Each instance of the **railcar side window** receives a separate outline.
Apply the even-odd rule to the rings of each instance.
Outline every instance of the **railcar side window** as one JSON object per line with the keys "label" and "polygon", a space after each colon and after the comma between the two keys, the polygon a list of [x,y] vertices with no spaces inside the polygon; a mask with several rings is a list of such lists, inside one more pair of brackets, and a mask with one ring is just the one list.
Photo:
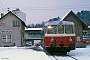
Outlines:
{"label": "railcar side window", "polygon": [[59,34],[63,34],[64,32],[64,26],[63,25],[59,25],[58,28],[58,32]]}
{"label": "railcar side window", "polygon": [[73,34],[74,33],[73,29],[73,25],[65,25],[65,33],[68,34]]}
{"label": "railcar side window", "polygon": [[47,33],[48,34],[56,34],[57,32],[57,25],[52,25],[54,26],[48,26]]}
{"label": "railcar side window", "polygon": [[47,30],[47,29],[46,25],[44,28],[44,32],[42,33],[46,34]]}

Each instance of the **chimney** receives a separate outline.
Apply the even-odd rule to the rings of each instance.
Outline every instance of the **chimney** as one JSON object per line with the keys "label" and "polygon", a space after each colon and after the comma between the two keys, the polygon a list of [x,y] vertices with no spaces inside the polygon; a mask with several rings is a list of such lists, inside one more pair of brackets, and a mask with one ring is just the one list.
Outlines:
{"label": "chimney", "polygon": [[16,11],[20,11],[20,9],[18,8],[16,8]]}
{"label": "chimney", "polygon": [[1,13],[1,17],[5,16],[4,15],[4,13]]}
{"label": "chimney", "polygon": [[20,13],[20,9],[19,8],[15,8],[17,9],[11,11],[15,14],[16,14]]}

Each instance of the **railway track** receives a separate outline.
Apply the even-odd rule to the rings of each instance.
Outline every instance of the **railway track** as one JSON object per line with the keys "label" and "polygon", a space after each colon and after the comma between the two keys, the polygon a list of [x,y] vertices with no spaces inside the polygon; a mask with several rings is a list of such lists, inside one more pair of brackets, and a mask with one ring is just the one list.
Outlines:
{"label": "railway track", "polygon": [[65,55],[69,57],[70,57],[75,60],[80,60],[72,56],[69,55]]}
{"label": "railway track", "polygon": [[55,60],[59,60],[59,59],[52,55],[53,56]]}
{"label": "railway track", "polygon": [[[69,55],[64,55],[64,58],[66,56],[67,58],[67,56],[73,59],[74,60],[80,60],[76,58]],[[59,58],[58,58],[53,55],[51,55],[55,60],[59,60]]]}
{"label": "railway track", "polygon": [[[67,57],[67,56],[73,59],[73,60],[80,60],[74,57],[69,55],[63,55],[63,54],[60,54],[60,56],[64,56],[65,57],[65,56]],[[56,55],[54,56],[54,55],[51,55],[55,60],[59,60],[57,57],[55,57]],[[59,55],[58,56],[59,56]]]}
{"label": "railway track", "polygon": [[67,57],[67,56],[74,60],[80,60],[72,56],[68,55],[60,54],[62,53],[56,54],[51,54],[45,51],[46,54],[53,57],[54,59],[55,60],[61,60],[55,56],[59,56],[58,57],[60,56],[61,59],[61,55],[63,57]]}
{"label": "railway track", "polygon": [[57,56],[61,56],[59,57],[63,56],[61,57],[67,57],[67,56],[74,60],[80,60],[74,57],[69,55],[65,55],[60,53],[52,54],[48,53],[46,50],[42,50],[47,54],[45,55],[51,56],[55,59],[53,60],[61,60],[56,57]]}

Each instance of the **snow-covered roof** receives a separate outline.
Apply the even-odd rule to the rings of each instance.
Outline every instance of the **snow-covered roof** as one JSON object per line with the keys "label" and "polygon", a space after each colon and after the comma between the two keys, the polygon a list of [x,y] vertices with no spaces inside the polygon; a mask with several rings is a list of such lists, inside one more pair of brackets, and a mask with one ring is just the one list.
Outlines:
{"label": "snow-covered roof", "polygon": [[69,21],[49,21],[45,23],[46,27],[48,25],[57,25],[61,24],[66,25],[74,25],[74,23]]}
{"label": "snow-covered roof", "polygon": [[25,30],[42,30],[44,28],[25,28]]}
{"label": "snow-covered roof", "polygon": [[19,18],[25,23],[26,21],[26,13],[25,13],[21,11],[16,9],[17,10],[12,10],[11,12],[17,16]]}
{"label": "snow-covered roof", "polygon": [[[8,14],[11,13],[21,20],[26,26],[25,19],[23,19],[27,16],[24,17],[24,15],[22,16],[17,15],[11,11],[9,11],[9,12],[5,14],[5,15],[0,18],[1,19]],[[21,13],[21,15],[22,15],[22,14]],[[22,17],[23,17],[23,18],[22,19]]]}

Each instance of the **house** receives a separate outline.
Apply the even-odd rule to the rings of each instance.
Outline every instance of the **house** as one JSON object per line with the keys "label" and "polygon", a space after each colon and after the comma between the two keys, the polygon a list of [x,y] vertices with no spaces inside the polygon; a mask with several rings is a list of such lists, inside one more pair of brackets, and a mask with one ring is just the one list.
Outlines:
{"label": "house", "polygon": [[76,39],[77,41],[76,47],[84,47],[84,44],[82,43],[83,37],[83,33],[82,33],[84,29],[88,27],[76,14],[72,11],[70,11],[60,20],[63,21],[61,20],[65,21],[69,21],[74,22],[75,26]]}
{"label": "house", "polygon": [[0,19],[0,46],[8,47],[11,46],[23,46],[24,35],[25,29],[25,20],[24,22],[23,18],[21,18],[20,14],[18,16],[18,11],[20,13],[20,11],[21,10],[17,9],[13,11],[9,11],[7,14],[3,15],[5,14],[0,14],[2,15]]}

